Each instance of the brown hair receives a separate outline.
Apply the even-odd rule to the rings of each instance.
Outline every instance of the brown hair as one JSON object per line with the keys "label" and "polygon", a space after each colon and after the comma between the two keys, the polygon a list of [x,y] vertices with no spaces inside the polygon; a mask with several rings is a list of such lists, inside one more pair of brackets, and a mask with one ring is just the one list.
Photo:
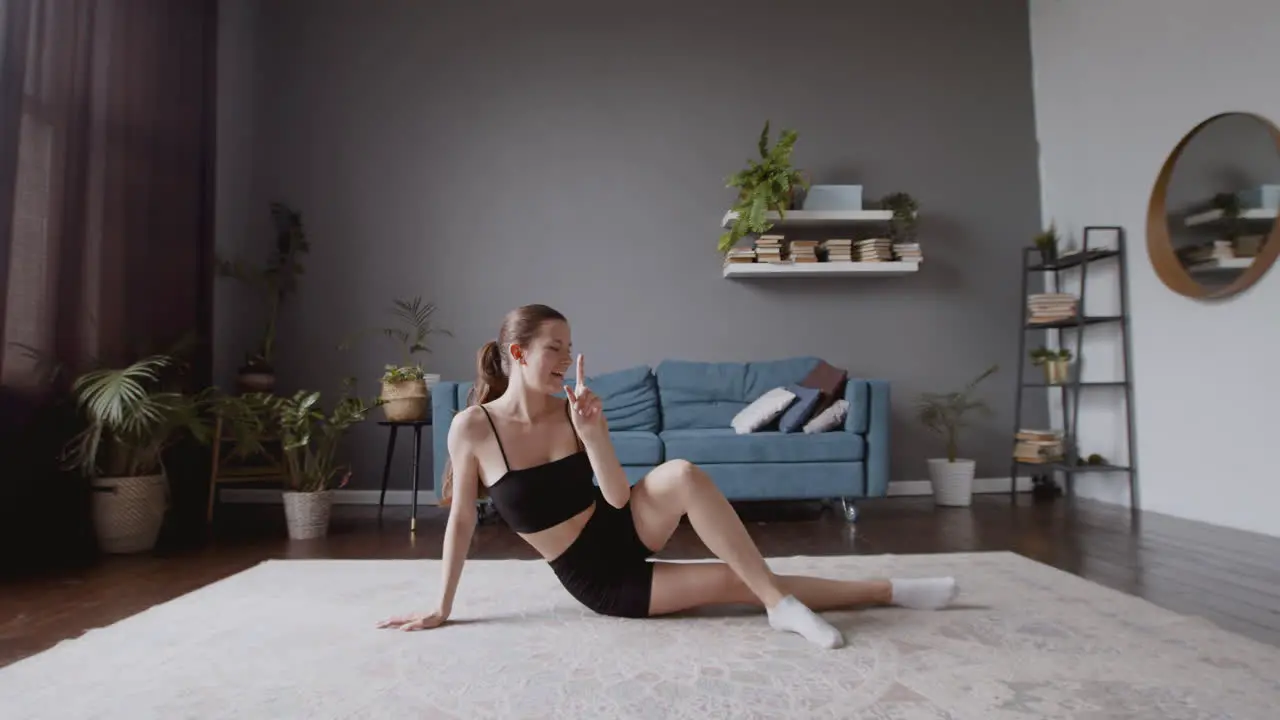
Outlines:
{"label": "brown hair", "polygon": [[[507,312],[496,340],[487,341],[476,353],[477,377],[468,395],[466,404],[470,406],[490,402],[503,394],[508,387],[510,370],[508,366],[510,360],[506,350],[512,343],[527,347],[545,322],[555,320],[566,321],[565,315],[556,310],[543,304],[529,304]],[[452,497],[452,458],[446,460],[442,477],[441,506],[450,506]],[[478,497],[485,497],[485,489],[482,484],[478,491]]]}

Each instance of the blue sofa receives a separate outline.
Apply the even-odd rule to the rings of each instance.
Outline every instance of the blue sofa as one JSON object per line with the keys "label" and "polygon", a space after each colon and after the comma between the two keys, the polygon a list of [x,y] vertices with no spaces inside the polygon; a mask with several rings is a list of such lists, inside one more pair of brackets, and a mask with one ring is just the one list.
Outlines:
{"label": "blue sofa", "polygon": [[[739,436],[730,426],[731,420],[744,407],[770,389],[800,383],[820,361],[817,357],[797,357],[775,360],[737,363],[664,360],[654,368],[639,366],[588,377],[586,383],[601,399],[617,455],[632,484],[666,460],[685,459],[703,468],[730,500],[818,499],[840,501],[849,520],[855,518],[854,500],[886,495],[889,475],[889,386],[887,381],[849,378],[844,395],[850,406],[843,428],[815,434],[778,432],[777,422],[759,431]],[[447,438],[452,416],[465,407],[472,382],[439,381],[432,390],[434,488],[439,493],[447,451]]]}

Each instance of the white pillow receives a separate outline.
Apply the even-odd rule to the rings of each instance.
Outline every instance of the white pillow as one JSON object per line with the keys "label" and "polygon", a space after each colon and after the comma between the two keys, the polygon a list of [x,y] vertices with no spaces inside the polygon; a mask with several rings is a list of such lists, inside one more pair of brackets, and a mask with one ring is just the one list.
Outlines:
{"label": "white pillow", "polygon": [[784,387],[778,387],[768,391],[737,413],[730,424],[737,434],[746,434],[756,431],[781,415],[791,403],[795,401],[797,396],[792,392]]}
{"label": "white pillow", "polygon": [[847,399],[840,398],[806,423],[803,428],[804,433],[811,434],[829,431],[839,427],[844,421],[848,411],[849,404]]}

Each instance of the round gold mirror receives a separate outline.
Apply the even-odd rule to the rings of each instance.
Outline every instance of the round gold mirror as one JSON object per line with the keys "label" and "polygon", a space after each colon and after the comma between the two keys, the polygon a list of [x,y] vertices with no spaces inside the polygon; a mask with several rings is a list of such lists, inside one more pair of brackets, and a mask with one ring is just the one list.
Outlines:
{"label": "round gold mirror", "polygon": [[1233,112],[1216,115],[1194,127],[1175,147],[1163,165],[1152,192],[1147,219],[1147,250],[1157,275],[1171,289],[1189,297],[1202,299],[1227,297],[1243,291],[1259,280],[1280,254],[1280,223],[1275,222],[1280,211],[1280,129],[1267,119],[1250,113]]}

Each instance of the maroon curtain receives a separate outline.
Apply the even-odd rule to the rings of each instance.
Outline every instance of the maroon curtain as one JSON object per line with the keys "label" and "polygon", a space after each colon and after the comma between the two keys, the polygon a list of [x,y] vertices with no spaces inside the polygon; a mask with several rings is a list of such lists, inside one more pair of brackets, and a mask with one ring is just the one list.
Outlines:
{"label": "maroon curtain", "polygon": [[[29,461],[32,473],[46,467],[40,458],[23,456],[12,440],[33,441],[27,417],[46,393],[27,347],[76,371],[94,360],[121,364],[164,349],[184,335],[208,339],[212,309],[212,230],[216,0],[3,0],[0,4],[0,400],[1,468]],[[195,380],[208,383],[211,363],[206,343],[192,359]],[[48,441],[28,453],[46,453]],[[6,482],[31,484],[31,478],[10,479]]]}

